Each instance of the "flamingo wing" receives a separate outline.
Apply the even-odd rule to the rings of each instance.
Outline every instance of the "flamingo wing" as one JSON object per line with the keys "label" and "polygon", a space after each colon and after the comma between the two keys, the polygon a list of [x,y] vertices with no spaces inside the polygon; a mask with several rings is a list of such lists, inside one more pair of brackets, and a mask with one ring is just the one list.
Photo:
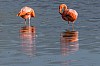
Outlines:
{"label": "flamingo wing", "polygon": [[67,21],[74,22],[77,18],[77,12],[76,11],[72,9],[67,9],[69,10],[65,10],[62,15],[62,18]]}

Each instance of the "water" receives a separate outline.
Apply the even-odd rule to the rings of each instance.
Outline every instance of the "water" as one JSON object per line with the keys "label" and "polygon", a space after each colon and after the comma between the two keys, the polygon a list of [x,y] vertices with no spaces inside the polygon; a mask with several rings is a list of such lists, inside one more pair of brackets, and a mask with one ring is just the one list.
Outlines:
{"label": "water", "polygon": [[[98,0],[97,1],[93,0],[86,0],[88,1],[80,0],[58,0],[60,1],[54,0],[43,0],[39,1],[35,0],[0,0],[0,66],[99,66],[100,64],[100,58],[99,60],[100,52],[100,34],[99,27],[100,29],[99,23],[100,19],[99,15],[100,11],[99,5],[100,7],[100,1]],[[61,17],[58,11],[58,7],[60,3],[64,3],[66,4],[71,8],[75,9],[79,14],[78,18],[75,24],[75,30],[79,31],[78,32],[78,42],[71,46],[76,46],[73,48],[66,48],[68,47],[62,48],[63,43],[62,45],[61,40],[61,35],[67,28],[67,23],[61,19]],[[20,29],[24,26],[24,20],[21,18],[16,16],[16,15],[23,6],[27,6],[33,7],[36,13],[36,18],[32,18],[31,21],[31,25],[36,27],[36,37],[31,37],[34,35],[30,34],[23,34],[22,36],[27,36],[24,38],[22,38],[20,33]],[[67,45],[70,46],[69,44]],[[64,48],[64,52],[63,50]]]}

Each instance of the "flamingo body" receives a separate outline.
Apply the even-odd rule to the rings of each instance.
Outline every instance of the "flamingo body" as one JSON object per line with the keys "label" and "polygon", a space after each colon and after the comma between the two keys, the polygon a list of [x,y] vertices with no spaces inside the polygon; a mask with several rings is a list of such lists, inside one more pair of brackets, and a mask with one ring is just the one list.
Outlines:
{"label": "flamingo body", "polygon": [[65,4],[61,4],[59,7],[59,12],[62,16],[62,18],[66,21],[73,22],[77,19],[78,13],[77,14],[76,10],[72,9],[68,9],[68,8]]}
{"label": "flamingo body", "polygon": [[26,19],[29,19],[29,27],[30,25],[30,19],[31,17],[35,17],[35,13],[33,9],[29,7],[25,6],[26,7],[23,7],[17,15],[18,16],[23,17],[21,18],[25,19],[25,26],[26,24]]}
{"label": "flamingo body", "polygon": [[77,18],[78,14],[75,10],[71,9],[67,9],[69,10],[65,10],[62,14],[62,18],[66,21],[73,22],[75,22],[75,21]]}
{"label": "flamingo body", "polygon": [[29,7],[25,6],[26,7],[23,7],[17,15],[18,16],[23,17],[21,18],[27,19],[33,17],[35,17],[35,13],[33,9]]}

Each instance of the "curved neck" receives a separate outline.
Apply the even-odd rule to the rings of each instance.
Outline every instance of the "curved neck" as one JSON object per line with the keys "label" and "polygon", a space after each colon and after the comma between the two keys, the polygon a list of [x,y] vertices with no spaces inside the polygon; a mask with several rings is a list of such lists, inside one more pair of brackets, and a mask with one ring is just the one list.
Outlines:
{"label": "curved neck", "polygon": [[61,14],[66,10],[68,9],[66,5],[65,4],[61,4],[59,7],[59,13]]}

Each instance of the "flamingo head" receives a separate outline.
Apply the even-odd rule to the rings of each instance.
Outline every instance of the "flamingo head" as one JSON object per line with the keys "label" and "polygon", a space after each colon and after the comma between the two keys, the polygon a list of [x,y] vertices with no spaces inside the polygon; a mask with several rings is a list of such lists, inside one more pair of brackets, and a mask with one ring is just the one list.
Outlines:
{"label": "flamingo head", "polygon": [[65,5],[67,4],[60,4],[59,7],[59,13],[61,14],[67,9],[69,8]]}

